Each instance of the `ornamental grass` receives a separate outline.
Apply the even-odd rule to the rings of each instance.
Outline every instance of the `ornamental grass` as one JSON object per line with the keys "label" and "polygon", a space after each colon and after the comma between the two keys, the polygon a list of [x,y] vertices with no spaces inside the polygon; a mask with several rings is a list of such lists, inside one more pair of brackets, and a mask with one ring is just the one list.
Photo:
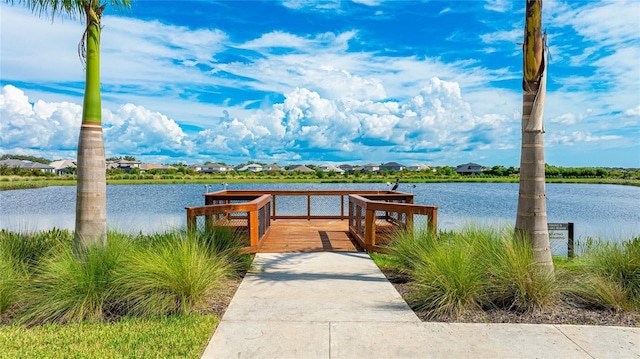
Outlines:
{"label": "ornamental grass", "polygon": [[394,263],[399,263],[412,279],[412,292],[409,297],[412,305],[417,309],[425,310],[430,317],[459,316],[466,311],[490,307],[522,311],[539,309],[551,304],[558,293],[555,278],[539,271],[533,263],[533,254],[526,239],[514,237],[513,231],[505,228],[487,228],[470,225],[457,232],[440,232],[437,237],[427,231],[414,233],[400,232],[393,240],[389,253]]}
{"label": "ornamental grass", "polygon": [[574,267],[573,276],[568,279],[569,285],[569,294],[577,301],[587,306],[617,311],[640,310],[640,237],[636,237],[629,242],[618,243],[602,242],[589,246],[576,263]]}
{"label": "ornamental grass", "polygon": [[45,232],[19,233],[0,230],[0,322],[34,325],[58,323],[114,321],[124,317],[144,317],[207,312],[206,305],[214,300],[227,279],[237,275],[249,265],[250,256],[238,254],[239,238],[231,231],[215,228],[206,232],[175,231],[152,235],[131,235],[109,231],[107,245],[91,245],[79,253],[73,250],[73,234],[68,231],[53,230]]}

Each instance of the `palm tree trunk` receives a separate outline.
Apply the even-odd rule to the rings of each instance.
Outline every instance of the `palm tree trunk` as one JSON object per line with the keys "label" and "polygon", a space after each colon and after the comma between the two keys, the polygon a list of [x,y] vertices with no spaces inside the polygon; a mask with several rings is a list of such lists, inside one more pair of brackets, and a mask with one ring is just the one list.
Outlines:
{"label": "palm tree trunk", "polygon": [[554,270],[551,253],[547,223],[545,179],[543,111],[546,93],[546,60],[544,56],[544,41],[541,22],[542,0],[526,0],[526,17],[524,49],[522,136],[518,207],[515,230],[517,234],[521,235],[531,241],[536,266],[548,273],[552,274]]}
{"label": "palm tree trunk", "polygon": [[82,122],[78,145],[76,218],[75,237],[74,243],[76,250],[80,250],[90,245],[101,243],[106,243],[106,172],[104,144],[101,119],[100,78],[100,27],[99,20],[95,21],[95,13],[90,10],[87,14],[86,53],[86,79]]}

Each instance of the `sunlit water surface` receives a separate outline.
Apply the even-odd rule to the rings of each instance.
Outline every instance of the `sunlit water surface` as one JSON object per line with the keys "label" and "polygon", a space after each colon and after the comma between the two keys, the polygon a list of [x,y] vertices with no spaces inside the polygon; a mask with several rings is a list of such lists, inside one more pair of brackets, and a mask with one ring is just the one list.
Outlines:
{"label": "sunlit water surface", "polygon": [[[627,239],[640,233],[640,188],[629,186],[581,184],[547,184],[547,213],[549,222],[575,222],[575,238],[599,237],[611,240]],[[107,187],[108,224],[110,228],[126,232],[159,232],[175,228],[183,228],[186,223],[186,212],[184,207],[202,205],[205,187],[198,184],[170,184],[166,185],[111,185]],[[436,183],[411,185],[401,184],[399,190],[416,194],[415,203],[439,206],[438,215],[438,226],[442,229],[455,229],[470,223],[483,224],[513,225],[515,221],[518,190],[518,184],[490,183]],[[0,228],[23,231],[56,228],[73,229],[75,220],[75,186],[63,186],[0,192]],[[338,189],[387,190],[387,185],[383,184],[231,184],[228,189]],[[213,184],[213,190],[223,189],[221,184]]]}

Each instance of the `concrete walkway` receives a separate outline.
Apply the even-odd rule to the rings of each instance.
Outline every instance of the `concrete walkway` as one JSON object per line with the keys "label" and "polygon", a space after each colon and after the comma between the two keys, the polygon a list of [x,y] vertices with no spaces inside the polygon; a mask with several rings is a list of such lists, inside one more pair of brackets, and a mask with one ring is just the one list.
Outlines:
{"label": "concrete walkway", "polygon": [[552,325],[428,323],[421,322],[369,257],[366,253],[308,253],[258,254],[249,273],[245,277],[201,358],[333,358],[598,358],[640,358],[640,328]]}

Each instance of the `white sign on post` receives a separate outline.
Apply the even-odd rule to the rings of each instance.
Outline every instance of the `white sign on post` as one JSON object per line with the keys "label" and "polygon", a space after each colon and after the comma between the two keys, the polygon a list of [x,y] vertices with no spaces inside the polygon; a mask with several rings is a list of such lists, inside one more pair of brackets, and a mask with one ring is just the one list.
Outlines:
{"label": "white sign on post", "polygon": [[548,223],[549,239],[552,241],[560,241],[568,244],[569,238],[569,223]]}

